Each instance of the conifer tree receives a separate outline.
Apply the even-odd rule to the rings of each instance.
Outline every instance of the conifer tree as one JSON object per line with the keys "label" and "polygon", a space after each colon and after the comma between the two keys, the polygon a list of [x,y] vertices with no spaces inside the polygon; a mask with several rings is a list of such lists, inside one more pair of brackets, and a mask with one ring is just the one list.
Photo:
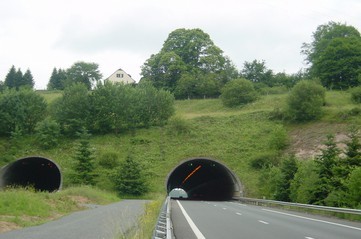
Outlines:
{"label": "conifer tree", "polygon": [[94,170],[95,168],[94,163],[93,152],[92,152],[89,140],[90,135],[87,131],[87,130],[83,128],[78,134],[80,138],[75,157],[74,157],[77,162],[76,161],[75,169],[77,174],[75,176],[75,182],[81,184],[90,185],[94,185],[95,183],[95,177]]}
{"label": "conifer tree", "polygon": [[116,188],[119,194],[131,195],[135,195],[138,196],[143,194],[147,192],[148,191],[148,187],[146,183],[145,177],[143,175],[141,170],[141,166],[136,162],[134,160],[131,155],[128,155],[127,159],[121,164],[116,180]]}
{"label": "conifer tree", "polygon": [[328,196],[334,189],[338,189],[341,185],[339,178],[337,178],[335,173],[335,169],[338,163],[339,158],[338,158],[340,151],[337,146],[334,139],[334,135],[327,135],[327,139],[325,143],[326,148],[322,150],[322,154],[317,157],[316,160],[317,168],[317,172],[319,177],[319,181],[315,190],[313,193],[313,199],[311,199],[311,203],[322,204],[320,205],[325,205],[325,200]]}
{"label": "conifer tree", "polygon": [[22,79],[22,85],[26,86],[30,86],[32,89],[34,86],[34,79],[30,70],[31,69],[27,69],[27,70],[23,76]]}

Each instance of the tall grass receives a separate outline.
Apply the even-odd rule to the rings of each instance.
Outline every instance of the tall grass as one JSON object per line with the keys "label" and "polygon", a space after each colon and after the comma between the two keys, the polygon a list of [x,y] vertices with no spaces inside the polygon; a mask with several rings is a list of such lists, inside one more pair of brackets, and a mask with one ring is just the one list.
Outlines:
{"label": "tall grass", "polygon": [[40,224],[46,221],[54,219],[74,211],[80,210],[84,208],[84,203],[105,204],[121,200],[113,193],[106,192],[98,189],[82,186],[64,189],[63,191],[54,193],[42,192],[37,192],[30,188],[10,188],[0,192],[0,221],[4,221],[13,223],[20,227],[36,225]]}

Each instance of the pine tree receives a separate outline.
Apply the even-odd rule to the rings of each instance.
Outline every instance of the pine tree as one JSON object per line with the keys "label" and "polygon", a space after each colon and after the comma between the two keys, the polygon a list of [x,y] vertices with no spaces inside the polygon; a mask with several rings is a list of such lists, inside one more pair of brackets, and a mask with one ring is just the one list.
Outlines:
{"label": "pine tree", "polygon": [[277,183],[277,191],[275,195],[275,199],[277,200],[284,201],[291,201],[290,194],[291,196],[291,188],[290,190],[292,180],[293,180],[296,173],[298,169],[298,167],[295,156],[290,156],[282,162],[281,169],[281,175],[280,179]]}
{"label": "pine tree", "polygon": [[147,192],[148,191],[148,187],[146,183],[145,177],[142,174],[141,168],[139,164],[133,160],[132,156],[128,155],[127,159],[121,165],[116,180],[116,188],[119,194],[124,195],[134,195],[138,196],[143,194]]}
{"label": "pine tree", "polygon": [[345,160],[346,166],[349,169],[354,167],[361,166],[361,149],[360,136],[359,132],[357,128],[352,128],[348,136],[349,136],[350,140],[346,144],[347,147],[345,152],[346,156],[347,156]]}
{"label": "pine tree", "polygon": [[66,78],[66,74],[65,71],[59,68],[59,70],[56,68],[54,68],[51,76],[48,83],[47,88],[49,90],[63,90],[64,88]]}
{"label": "pine tree", "polygon": [[89,139],[90,135],[87,131],[86,129],[82,129],[78,134],[80,138],[79,144],[76,152],[75,159],[77,162],[75,166],[75,170],[77,174],[75,177],[75,182],[81,184],[90,185],[94,185],[95,183],[95,177],[94,170],[95,168],[93,160],[94,160],[93,155],[93,153],[91,149]]}
{"label": "pine tree", "polygon": [[332,191],[336,189],[339,189],[342,185],[339,178],[336,177],[335,170],[339,160],[338,156],[339,156],[340,151],[337,146],[334,139],[334,135],[328,135],[325,144],[326,148],[322,150],[322,154],[317,157],[316,160],[317,168],[317,172],[319,177],[319,181],[317,185],[316,189],[313,193],[313,199],[311,199],[311,203],[321,204],[323,205],[325,204],[325,200]]}
{"label": "pine tree", "polygon": [[4,83],[5,86],[9,88],[15,88],[16,86],[16,70],[14,65],[13,65],[6,76]]}
{"label": "pine tree", "polygon": [[30,86],[32,89],[34,86],[34,79],[30,70],[31,69],[27,69],[27,70],[23,76],[22,79],[22,85],[25,86]]}

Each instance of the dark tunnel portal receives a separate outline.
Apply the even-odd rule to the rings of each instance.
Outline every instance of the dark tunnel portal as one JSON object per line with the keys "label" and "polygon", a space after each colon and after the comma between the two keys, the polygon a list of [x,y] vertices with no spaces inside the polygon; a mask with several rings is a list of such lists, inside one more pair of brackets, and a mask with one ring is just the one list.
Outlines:
{"label": "dark tunnel portal", "polygon": [[188,193],[188,199],[197,200],[212,200],[223,201],[230,200],[235,197],[235,195],[240,193],[240,186],[239,182],[233,173],[224,165],[214,160],[203,158],[198,158],[194,159],[191,159],[184,162],[175,168],[169,175],[167,181],[167,190],[168,194],[173,188],[182,188]]}
{"label": "dark tunnel portal", "polygon": [[26,186],[34,187],[35,190],[52,192],[61,189],[62,179],[60,170],[58,166],[52,161],[48,159],[41,157],[26,157],[9,164],[1,169],[0,176],[0,187],[2,188],[10,186],[15,186],[28,187]]}

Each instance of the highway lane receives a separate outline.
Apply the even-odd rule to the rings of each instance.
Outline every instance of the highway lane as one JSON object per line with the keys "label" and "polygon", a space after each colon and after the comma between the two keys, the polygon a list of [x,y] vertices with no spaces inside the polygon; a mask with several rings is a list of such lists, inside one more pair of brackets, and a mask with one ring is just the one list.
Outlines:
{"label": "highway lane", "polygon": [[254,206],[230,202],[218,202],[188,201],[184,200],[180,201],[172,200],[172,217],[174,232],[177,239],[188,238],[186,239],[198,238],[217,239],[221,238],[228,239],[244,238],[255,239],[262,238],[273,239],[341,239],[361,239],[361,223],[347,221],[281,210],[277,209]]}

